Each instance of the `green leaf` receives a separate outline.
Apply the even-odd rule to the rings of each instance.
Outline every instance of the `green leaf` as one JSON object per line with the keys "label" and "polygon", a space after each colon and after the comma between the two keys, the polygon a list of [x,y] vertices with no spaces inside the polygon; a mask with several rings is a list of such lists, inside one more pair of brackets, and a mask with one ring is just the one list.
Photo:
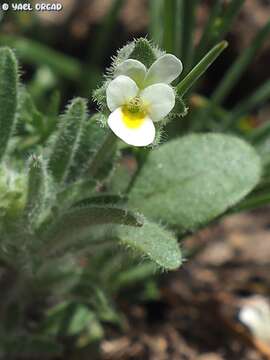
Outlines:
{"label": "green leaf", "polygon": [[120,242],[124,245],[155,262],[159,267],[170,270],[178,268],[182,262],[182,255],[177,240],[173,234],[159,225],[149,221],[145,221],[143,226],[139,228],[133,228],[126,226],[118,227],[116,236]]}
{"label": "green leaf", "polygon": [[135,59],[141,62],[148,68],[153,64],[156,59],[156,56],[154,52],[152,47],[147,39],[143,38],[138,38],[135,42],[134,48],[132,52],[129,57],[133,59]]}
{"label": "green leaf", "polygon": [[10,138],[15,125],[16,112],[17,106],[17,99],[18,77],[18,68],[17,61],[12,51],[8,48],[1,48],[0,51],[0,127],[1,131],[0,142],[0,160],[4,155]]}
{"label": "green leaf", "polygon": [[260,179],[261,169],[260,159],[250,145],[235,137],[218,134],[202,134],[188,136],[171,141],[150,153],[144,166],[138,176],[130,193],[130,206],[136,208],[149,218],[166,221],[183,231],[192,230],[220,215],[243,198],[253,189]]}
{"label": "green leaf", "polygon": [[[68,181],[73,181],[82,177],[85,176],[89,177],[94,175],[94,172],[91,167],[94,166],[93,162],[98,155],[100,151],[108,136],[108,130],[99,123],[96,119],[95,115],[83,122],[82,126],[80,139],[78,147],[74,155],[73,163],[69,171]],[[97,159],[98,163],[96,165],[101,172],[103,167],[102,159]],[[112,148],[108,151],[110,155],[114,152],[112,147],[114,147],[112,143],[109,144]],[[111,156],[109,156],[109,160],[111,164]],[[110,138],[113,142],[113,138]]]}
{"label": "green leaf", "polygon": [[75,155],[77,151],[80,141],[82,124],[86,121],[87,117],[87,113],[86,100],[79,98],[72,101],[67,110],[65,114],[61,117],[59,129],[49,150],[50,154],[49,157],[48,166],[53,176],[57,182],[61,182],[65,180],[73,163]]}
{"label": "green leaf", "polygon": [[67,212],[61,217],[60,222],[63,226],[62,231],[67,232],[73,229],[77,231],[79,227],[87,227],[93,225],[112,223],[117,224],[122,224],[132,226],[142,226],[142,219],[136,214],[128,210],[116,207],[108,206],[87,206],[89,207],[75,208]]}
{"label": "green leaf", "polygon": [[180,118],[186,116],[188,112],[188,108],[182,98],[176,93],[175,101],[175,105],[173,109],[169,115],[170,118],[176,118],[174,117]]}
{"label": "green leaf", "polygon": [[108,132],[106,128],[106,133],[101,137],[99,143],[95,150],[94,154],[90,158],[87,164],[87,168],[85,171],[85,176],[93,178],[102,180],[108,176],[114,165],[117,151],[116,153],[117,148],[116,143],[117,137],[110,131]]}
{"label": "green leaf", "polygon": [[69,184],[58,192],[56,200],[56,204],[61,204],[60,207],[65,208],[69,208],[71,205],[84,200],[96,193],[96,188],[98,187],[98,183],[95,180],[86,178],[86,179],[76,181]]}
{"label": "green leaf", "polygon": [[126,199],[126,197],[122,195],[117,195],[114,193],[110,193],[103,192],[99,193],[94,193],[91,197],[87,198],[84,199],[78,202],[73,205],[74,207],[78,207],[92,205],[110,205],[115,204],[113,205],[124,203]]}
{"label": "green leaf", "polygon": [[52,246],[54,251],[56,246],[57,247],[62,244],[66,245],[75,240],[78,240],[83,237],[89,237],[89,228],[97,225],[114,224],[128,225],[134,227],[139,227],[143,225],[143,220],[140,215],[128,210],[113,206],[102,206],[95,205],[91,206],[87,206],[79,208],[74,208],[64,213],[56,223],[44,234],[45,238],[45,245],[49,252]]}
{"label": "green leaf", "polygon": [[182,97],[193,85],[205,72],[208,68],[228,45],[227,41],[222,41],[210,50],[204,57],[187,75],[178,85],[176,88],[179,96]]}
{"label": "green leaf", "polygon": [[29,169],[28,176],[28,190],[26,203],[25,210],[25,214],[28,221],[33,224],[37,220],[44,205],[45,200],[49,191],[49,181],[48,177],[46,164],[42,157],[36,155],[32,155],[29,160],[29,164],[28,165]]}

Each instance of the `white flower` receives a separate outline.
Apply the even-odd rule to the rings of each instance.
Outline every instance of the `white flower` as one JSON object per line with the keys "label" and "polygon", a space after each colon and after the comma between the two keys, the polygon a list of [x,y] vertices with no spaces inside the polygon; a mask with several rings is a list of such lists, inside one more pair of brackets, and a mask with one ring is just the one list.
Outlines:
{"label": "white flower", "polygon": [[123,62],[116,68],[115,73],[116,78],[109,83],[106,93],[108,107],[111,113],[108,119],[108,124],[112,131],[127,144],[137,146],[146,146],[152,143],[155,138],[155,129],[154,122],[158,122],[168,115],[175,105],[175,94],[173,89],[169,84],[180,75],[182,69],[182,65],[181,61],[171,54],[165,54],[156,60],[148,70],[141,62],[133,59],[129,59]]}

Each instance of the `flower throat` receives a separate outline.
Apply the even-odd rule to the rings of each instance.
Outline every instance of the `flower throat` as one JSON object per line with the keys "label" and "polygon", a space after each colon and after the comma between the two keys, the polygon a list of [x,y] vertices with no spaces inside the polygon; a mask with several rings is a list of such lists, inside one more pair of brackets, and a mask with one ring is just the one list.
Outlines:
{"label": "flower throat", "polygon": [[140,127],[140,126],[144,120],[147,114],[147,113],[142,100],[139,97],[135,96],[137,97],[132,98],[129,102],[122,106],[122,110],[123,120],[128,127],[131,128],[135,128]]}

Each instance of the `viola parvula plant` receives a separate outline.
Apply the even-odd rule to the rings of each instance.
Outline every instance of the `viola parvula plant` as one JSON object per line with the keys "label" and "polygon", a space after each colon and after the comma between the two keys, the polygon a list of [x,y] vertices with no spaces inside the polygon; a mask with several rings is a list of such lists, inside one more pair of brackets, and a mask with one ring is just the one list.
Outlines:
{"label": "viola parvula plant", "polygon": [[[166,124],[184,122],[189,110],[183,98],[194,83],[225,48],[227,42],[222,42],[212,48],[203,59],[179,80],[183,65],[176,56],[162,51],[144,38],[133,41],[119,51],[105,77],[103,85],[94,92],[94,98],[98,105],[98,113],[89,116],[86,99],[79,98],[73,99],[57,121],[57,128],[48,131],[49,115],[39,113],[26,89],[19,81],[17,60],[10,48],[1,48],[0,53],[0,210],[1,320],[0,325],[1,353],[39,354],[45,352],[53,355],[61,353],[66,338],[73,347],[82,348],[102,338],[104,329],[101,324],[106,321],[121,327],[122,318],[112,301],[112,295],[134,282],[144,282],[160,272],[178,269],[184,261],[179,244],[186,234],[205,226],[234,207],[258,185],[262,172],[261,161],[253,147],[239,137],[222,133],[192,133],[167,140]],[[27,161],[17,150],[24,144],[19,132],[27,116],[29,129],[38,129],[42,140]],[[132,165],[123,166],[126,153]]]}

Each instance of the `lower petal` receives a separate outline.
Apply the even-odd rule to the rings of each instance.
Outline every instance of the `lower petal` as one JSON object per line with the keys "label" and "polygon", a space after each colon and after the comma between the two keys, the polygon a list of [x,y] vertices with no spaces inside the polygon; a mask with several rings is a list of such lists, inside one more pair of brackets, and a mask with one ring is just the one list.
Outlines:
{"label": "lower petal", "polygon": [[130,145],[141,147],[139,146],[146,146],[154,142],[155,136],[155,127],[151,119],[146,116],[140,123],[137,127],[129,127],[124,119],[124,115],[121,108],[117,108],[113,113],[111,113],[108,119],[108,124],[111,129],[114,133],[116,135],[122,140]]}

